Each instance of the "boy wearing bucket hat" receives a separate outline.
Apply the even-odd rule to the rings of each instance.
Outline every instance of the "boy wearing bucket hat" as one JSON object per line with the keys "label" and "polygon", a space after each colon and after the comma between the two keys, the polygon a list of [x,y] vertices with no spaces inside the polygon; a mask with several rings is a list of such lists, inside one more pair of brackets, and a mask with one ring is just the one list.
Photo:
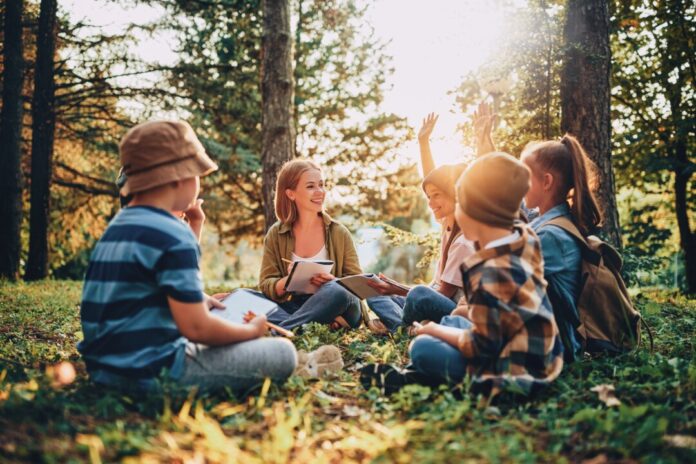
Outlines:
{"label": "boy wearing bucket hat", "polygon": [[560,374],[563,364],[563,348],[547,294],[539,239],[529,227],[517,220],[522,199],[530,187],[530,169],[507,153],[490,153],[473,162],[457,181],[456,219],[466,237],[479,243],[480,249],[461,264],[466,295],[450,316],[443,317],[440,323],[415,324],[417,336],[410,346],[411,365],[407,371],[387,366],[368,366],[362,370],[362,382],[368,387],[373,381],[392,391],[411,381],[457,384],[469,375],[477,388],[495,394],[509,385],[516,392],[530,393],[550,383]]}
{"label": "boy wearing bucket hat", "polygon": [[196,204],[200,187],[199,178],[217,169],[189,125],[179,121],[155,121],[141,124],[128,131],[119,145],[124,181],[120,194],[131,197],[128,205],[115,216],[94,248],[84,282],[81,309],[81,319],[84,337],[78,348],[84,359],[90,376],[95,383],[147,390],[157,388],[160,381],[167,379],[186,385],[196,385],[206,390],[227,387],[241,391],[253,387],[267,377],[280,381],[291,375],[296,363],[296,353],[293,345],[285,339],[259,338],[266,333],[265,317],[259,316],[243,326],[210,315],[209,310],[216,302],[204,294],[199,265],[200,255],[197,239],[191,229],[171,213],[187,210]]}

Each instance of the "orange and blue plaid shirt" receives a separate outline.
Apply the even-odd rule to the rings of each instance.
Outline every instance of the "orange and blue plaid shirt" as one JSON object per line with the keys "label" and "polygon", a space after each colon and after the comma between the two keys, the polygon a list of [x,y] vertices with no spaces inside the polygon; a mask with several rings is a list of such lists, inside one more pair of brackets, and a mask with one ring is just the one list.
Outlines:
{"label": "orange and blue plaid shirt", "polygon": [[520,389],[525,394],[548,384],[560,374],[563,366],[563,349],[550,302],[547,296],[542,256],[539,238],[526,224],[516,223],[513,228],[520,236],[513,242],[479,251],[465,260],[461,267],[463,273],[466,296],[461,299],[458,305],[458,312],[465,315],[473,324],[473,328],[462,331],[458,343],[458,348],[467,360],[468,371],[475,383],[487,384],[493,394],[504,388]]}

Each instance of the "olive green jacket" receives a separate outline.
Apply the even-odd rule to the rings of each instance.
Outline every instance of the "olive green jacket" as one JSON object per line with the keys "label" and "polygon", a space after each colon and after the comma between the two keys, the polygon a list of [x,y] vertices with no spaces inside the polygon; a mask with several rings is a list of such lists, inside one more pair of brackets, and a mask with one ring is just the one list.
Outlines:
{"label": "olive green jacket", "polygon": [[[292,232],[292,225],[283,223],[277,222],[268,230],[264,240],[264,250],[259,281],[259,289],[268,297],[276,301],[286,301],[287,296],[280,297],[276,294],[275,287],[277,281],[288,275],[287,266],[283,259],[291,260],[295,245],[295,239]],[[327,213],[322,213],[325,229],[325,244],[330,260],[335,261],[332,273],[337,278],[350,275],[362,274],[357,253],[350,232],[345,226],[334,220]]]}

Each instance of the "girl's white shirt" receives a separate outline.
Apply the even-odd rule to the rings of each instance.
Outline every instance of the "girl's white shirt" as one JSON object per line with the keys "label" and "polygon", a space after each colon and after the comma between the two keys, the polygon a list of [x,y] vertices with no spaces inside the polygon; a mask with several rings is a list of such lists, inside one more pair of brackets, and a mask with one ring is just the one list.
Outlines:
{"label": "girl's white shirt", "polygon": [[464,260],[475,253],[474,243],[466,238],[460,233],[451,244],[449,250],[444,268],[441,273],[441,260],[444,255],[444,248],[449,240],[452,231],[447,229],[444,220],[440,221],[442,229],[440,257],[436,263],[435,274],[431,286],[434,290],[438,290],[441,281],[457,287],[457,290],[451,298],[452,301],[457,302],[464,296],[462,275],[460,267]]}

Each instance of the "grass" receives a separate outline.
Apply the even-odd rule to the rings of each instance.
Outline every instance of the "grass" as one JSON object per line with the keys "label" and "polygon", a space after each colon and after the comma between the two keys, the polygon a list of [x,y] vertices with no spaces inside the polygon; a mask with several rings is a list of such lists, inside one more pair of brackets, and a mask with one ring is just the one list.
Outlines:
{"label": "grass", "polygon": [[[654,355],[645,347],[621,357],[583,361],[567,367],[557,382],[542,395],[522,404],[505,402],[489,407],[479,398],[456,399],[446,390],[411,386],[389,398],[361,389],[355,372],[356,364],[375,361],[404,363],[408,337],[377,338],[365,330],[335,333],[314,325],[295,341],[298,348],[311,349],[328,342],[341,346],[347,366],[336,379],[307,381],[293,376],[284,386],[265,385],[256,395],[239,399],[224,391],[213,395],[170,393],[137,397],[97,388],[89,383],[75,346],[81,338],[78,307],[81,287],[80,282],[47,281],[31,284],[0,282],[0,461],[19,462],[205,461],[234,462],[577,462],[598,457],[599,462],[696,462],[696,302],[674,293],[642,290],[635,301],[656,334]],[[54,382],[51,366],[65,360],[77,368],[77,380],[64,386]],[[620,406],[607,407],[590,388],[603,384],[613,384]]]}

